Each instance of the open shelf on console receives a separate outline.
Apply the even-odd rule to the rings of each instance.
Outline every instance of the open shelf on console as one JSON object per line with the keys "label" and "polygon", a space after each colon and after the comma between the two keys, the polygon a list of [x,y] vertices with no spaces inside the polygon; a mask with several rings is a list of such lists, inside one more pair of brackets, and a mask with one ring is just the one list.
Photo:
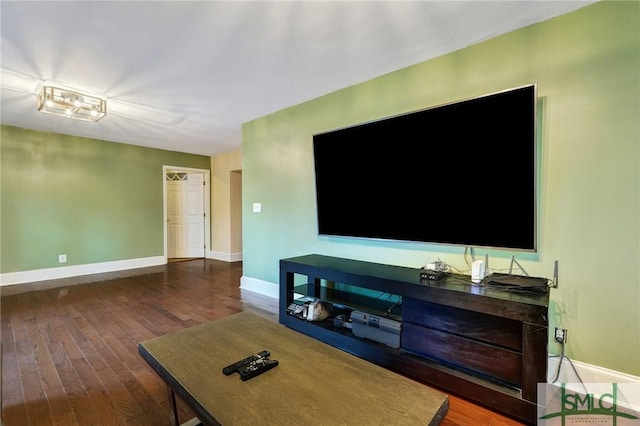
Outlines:
{"label": "open shelf on console", "polygon": [[348,310],[360,310],[371,314],[385,317],[399,321],[401,320],[401,297],[384,293],[378,298],[350,291],[340,290],[324,286],[317,286],[313,284],[305,284],[294,287],[293,292],[307,296],[317,298],[330,303],[340,308]]}
{"label": "open shelf on console", "polygon": [[334,326],[332,317],[321,321],[308,321],[304,318],[298,315],[288,314],[286,324],[291,327],[291,321],[294,321],[294,328],[300,330],[300,325],[304,330],[308,330],[310,327],[321,329],[332,334],[337,334],[347,339],[360,342],[360,344],[375,347],[383,351],[389,351],[398,355],[403,352],[398,348],[394,348],[381,342],[358,336],[353,333],[352,328],[348,328],[344,327],[340,328]]}

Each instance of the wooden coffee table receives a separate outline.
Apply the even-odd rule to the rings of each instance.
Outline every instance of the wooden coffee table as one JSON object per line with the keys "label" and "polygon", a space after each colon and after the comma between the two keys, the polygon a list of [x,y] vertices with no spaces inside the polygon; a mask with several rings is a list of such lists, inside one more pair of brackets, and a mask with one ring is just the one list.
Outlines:
{"label": "wooden coffee table", "polygon": [[[178,418],[174,403],[176,394],[193,409],[201,422],[206,425],[244,425],[251,424],[296,425],[439,425],[448,411],[448,396],[427,386],[306,336],[277,323],[246,311],[234,315],[142,342],[138,348],[141,356],[167,384],[173,405],[172,422],[178,426]],[[262,350],[270,351],[270,359],[278,360],[279,366],[243,382],[237,373],[227,376],[221,372],[225,366]]]}

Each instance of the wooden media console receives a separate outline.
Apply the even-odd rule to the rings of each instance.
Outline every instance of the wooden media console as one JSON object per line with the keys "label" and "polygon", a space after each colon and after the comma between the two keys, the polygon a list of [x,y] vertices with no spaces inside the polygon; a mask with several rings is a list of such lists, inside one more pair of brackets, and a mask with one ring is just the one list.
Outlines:
{"label": "wooden media console", "polygon": [[[436,282],[420,279],[421,269],[396,266],[313,254],[280,260],[280,323],[314,338],[414,379],[460,396],[530,424],[535,424],[537,384],[547,382],[547,357],[549,288],[536,291],[523,291],[520,287],[492,286],[489,281],[474,285],[466,275],[448,274]],[[342,313],[346,318],[353,311],[363,312],[386,321],[398,321],[400,325],[400,347],[391,347],[381,342],[356,336],[351,329],[339,325],[334,319]],[[330,317],[321,321],[309,321],[299,315],[292,315],[287,309],[293,303],[303,303],[311,298],[326,302],[332,307]],[[539,278],[530,278],[535,283],[546,282]]]}

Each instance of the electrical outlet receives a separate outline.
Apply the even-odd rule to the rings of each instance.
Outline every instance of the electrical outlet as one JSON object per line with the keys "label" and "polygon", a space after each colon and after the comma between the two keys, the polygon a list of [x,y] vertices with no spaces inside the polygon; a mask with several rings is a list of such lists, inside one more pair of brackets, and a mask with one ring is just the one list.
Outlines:
{"label": "electrical outlet", "polygon": [[567,329],[558,327],[555,327],[555,337],[554,337],[557,342],[562,344],[566,344],[567,340]]}
{"label": "electrical outlet", "polygon": [[67,261],[67,255],[65,254],[60,254],[58,259],[59,263],[66,263]]}

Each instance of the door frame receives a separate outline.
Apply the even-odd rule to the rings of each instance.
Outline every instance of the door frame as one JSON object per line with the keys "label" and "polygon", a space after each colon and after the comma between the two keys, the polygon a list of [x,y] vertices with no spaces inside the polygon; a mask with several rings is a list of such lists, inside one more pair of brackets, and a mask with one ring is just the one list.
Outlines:
{"label": "door frame", "polygon": [[168,263],[168,243],[167,220],[167,201],[168,201],[166,176],[168,172],[189,173],[194,173],[203,174],[203,179],[204,183],[203,196],[204,212],[205,216],[204,221],[204,238],[203,257],[208,258],[207,254],[211,249],[211,223],[210,200],[211,195],[210,176],[210,170],[206,169],[191,168],[179,166],[162,165],[163,199],[163,240],[164,248],[163,250],[164,262]]}

